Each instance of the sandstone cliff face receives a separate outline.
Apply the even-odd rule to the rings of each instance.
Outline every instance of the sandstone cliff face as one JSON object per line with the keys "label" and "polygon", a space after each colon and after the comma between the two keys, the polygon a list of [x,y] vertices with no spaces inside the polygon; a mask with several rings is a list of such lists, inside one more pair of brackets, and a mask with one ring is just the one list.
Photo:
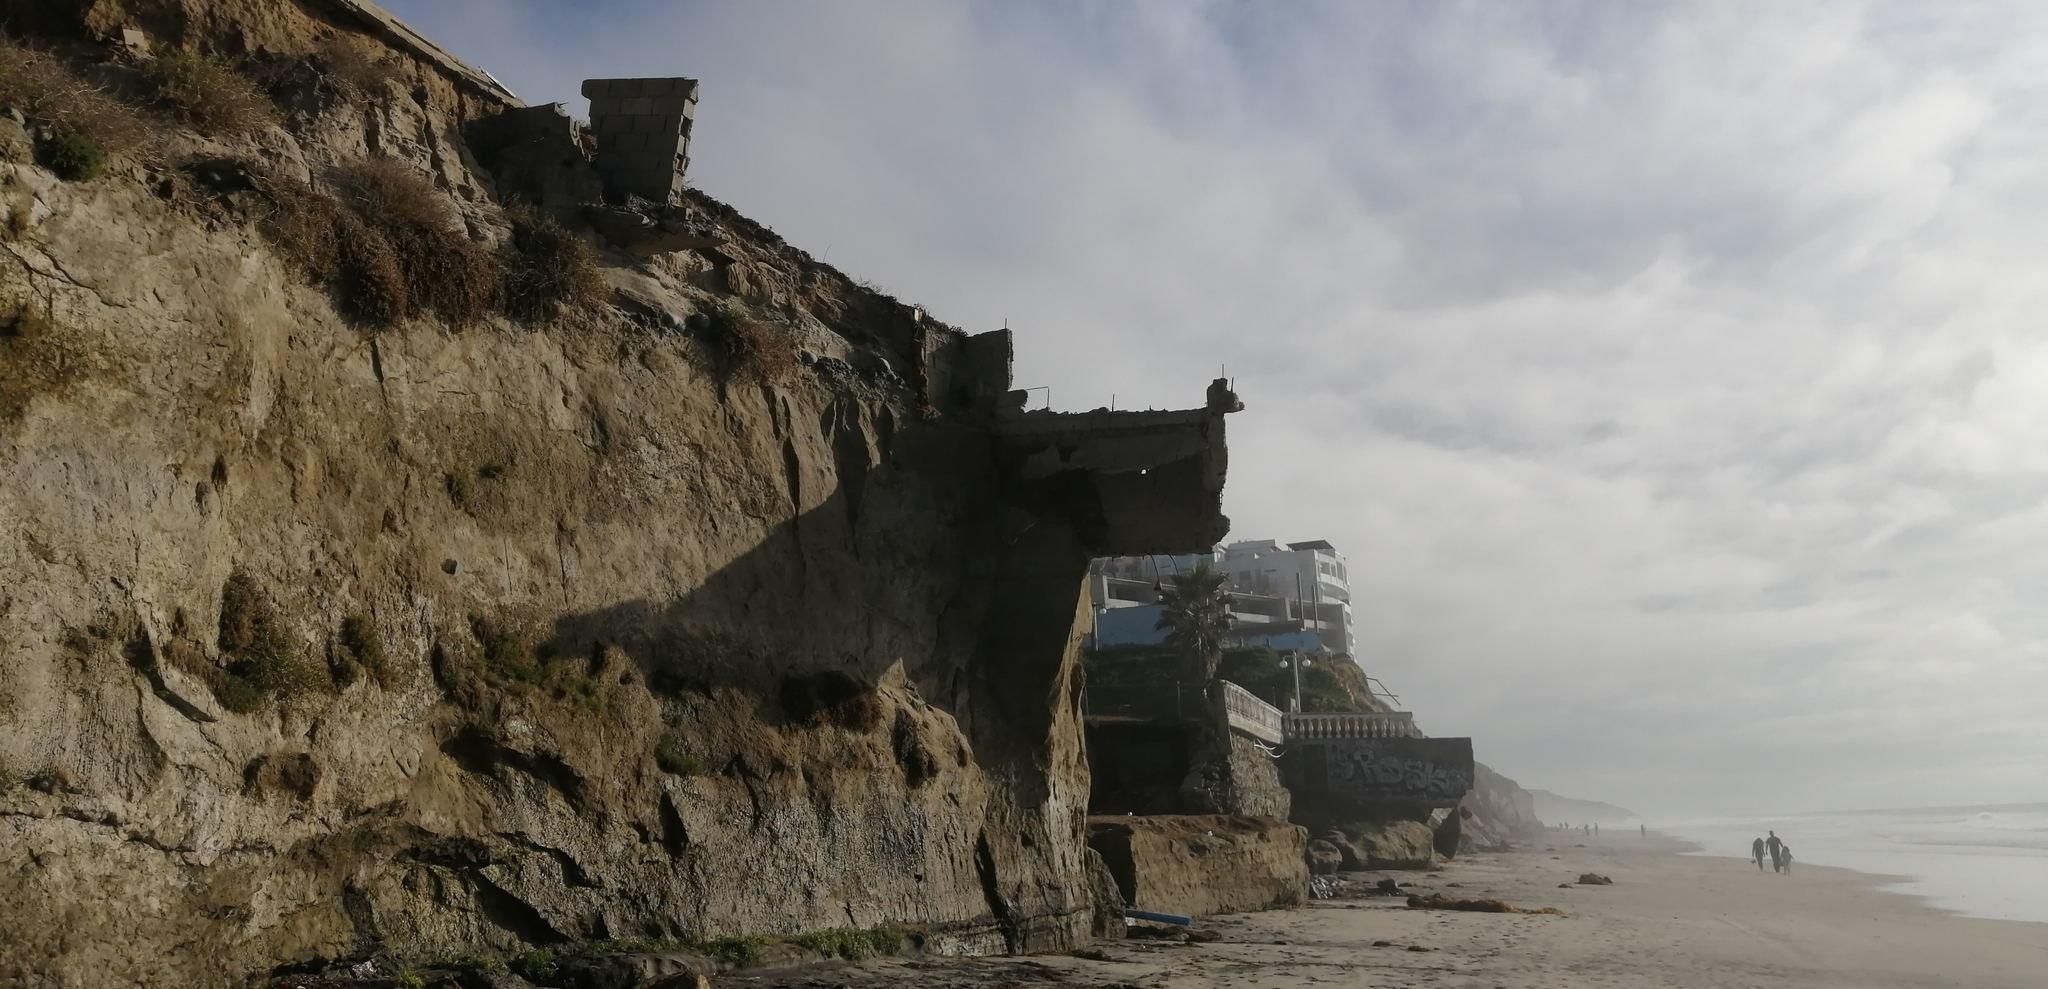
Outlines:
{"label": "sandstone cliff face", "polygon": [[1483,764],[1475,763],[1474,787],[1461,804],[1460,851],[1500,851],[1512,848],[1515,842],[1529,838],[1541,832],[1543,825],[1535,816],[1533,797],[1513,780],[1503,776]]}
{"label": "sandstone cliff face", "polygon": [[[266,245],[239,195],[193,187],[181,162],[228,152],[313,176],[325,162],[383,154],[432,175],[488,240],[493,185],[460,136],[494,101],[403,51],[385,53],[404,71],[376,101],[302,107],[290,124],[232,148],[179,134],[155,172],[127,162],[94,183],[67,184],[25,160],[0,165],[0,301],[20,332],[0,339],[10,416],[0,427],[0,902],[0,985],[184,985],[229,983],[282,966],[433,957],[597,938],[773,933],[897,923],[923,926],[937,951],[1058,949],[1086,931],[1093,915],[1076,661],[1084,568],[1105,537],[1078,470],[1061,497],[1018,497],[982,398],[1008,383],[972,370],[964,336],[853,285],[750,224],[724,213],[721,257],[608,258],[616,302],[554,325],[412,323],[373,333],[353,326]],[[384,42],[308,3],[101,3],[81,5],[96,29],[133,21],[175,38],[288,54],[322,31],[370,48]],[[898,375],[780,365],[735,375],[682,325],[733,300],[818,355],[883,357]],[[292,672],[253,698],[227,675],[261,661]]]}

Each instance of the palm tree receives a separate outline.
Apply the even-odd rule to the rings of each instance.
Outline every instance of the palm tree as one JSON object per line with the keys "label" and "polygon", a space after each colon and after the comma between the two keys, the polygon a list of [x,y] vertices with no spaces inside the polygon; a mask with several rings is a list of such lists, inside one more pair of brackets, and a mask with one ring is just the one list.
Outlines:
{"label": "palm tree", "polygon": [[1228,610],[1230,599],[1226,589],[1227,575],[1213,569],[1208,562],[1199,562],[1181,575],[1175,584],[1161,587],[1160,598],[1164,608],[1154,627],[1167,631],[1166,643],[1182,655],[1183,681],[1204,685],[1214,677],[1221,658],[1223,640],[1232,627],[1232,618]]}

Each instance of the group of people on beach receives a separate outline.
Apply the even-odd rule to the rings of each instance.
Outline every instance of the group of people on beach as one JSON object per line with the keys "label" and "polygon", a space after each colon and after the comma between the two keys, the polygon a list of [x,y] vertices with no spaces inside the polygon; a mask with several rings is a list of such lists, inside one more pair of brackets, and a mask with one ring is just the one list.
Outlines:
{"label": "group of people on beach", "polygon": [[[1552,829],[1567,831],[1577,830],[1582,833],[1598,837],[1600,833],[1598,823],[1576,825],[1567,823],[1551,824]],[[1647,839],[1647,825],[1639,825],[1639,832],[1643,838]]]}
{"label": "group of people on beach", "polygon": [[1764,861],[1767,855],[1775,873],[1790,874],[1793,859],[1789,846],[1778,837],[1774,830],[1769,832],[1769,838],[1756,838],[1752,845],[1752,857],[1761,872]]}

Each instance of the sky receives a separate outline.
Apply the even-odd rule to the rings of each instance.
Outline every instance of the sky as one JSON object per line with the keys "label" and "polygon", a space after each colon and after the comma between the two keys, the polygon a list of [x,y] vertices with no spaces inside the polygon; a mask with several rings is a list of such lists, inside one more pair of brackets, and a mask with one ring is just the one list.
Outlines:
{"label": "sky", "polygon": [[684,75],[702,80],[690,180],[828,262],[971,331],[1015,330],[1018,386],[1045,386],[1054,409],[1193,407],[1224,368],[1248,407],[1229,422],[1232,538],[1327,539],[1349,558],[1361,665],[1390,687],[1432,735],[1472,735],[1479,758],[1528,786],[1623,804],[1658,818],[2048,800],[2048,34],[2048,8],[2026,3],[1121,2],[655,2],[651,0],[381,0],[386,7],[533,102],[562,102],[582,116],[581,78]]}

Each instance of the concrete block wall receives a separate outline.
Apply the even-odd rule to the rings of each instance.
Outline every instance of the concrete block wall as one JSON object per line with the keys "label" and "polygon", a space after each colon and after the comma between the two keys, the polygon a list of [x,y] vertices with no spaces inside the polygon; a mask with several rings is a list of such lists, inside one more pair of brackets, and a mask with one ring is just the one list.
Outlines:
{"label": "concrete block wall", "polygon": [[697,80],[682,78],[585,79],[581,93],[590,100],[590,124],[598,142],[596,165],[611,192],[628,193],[659,203],[671,203],[681,194],[688,161],[688,143],[699,91]]}

